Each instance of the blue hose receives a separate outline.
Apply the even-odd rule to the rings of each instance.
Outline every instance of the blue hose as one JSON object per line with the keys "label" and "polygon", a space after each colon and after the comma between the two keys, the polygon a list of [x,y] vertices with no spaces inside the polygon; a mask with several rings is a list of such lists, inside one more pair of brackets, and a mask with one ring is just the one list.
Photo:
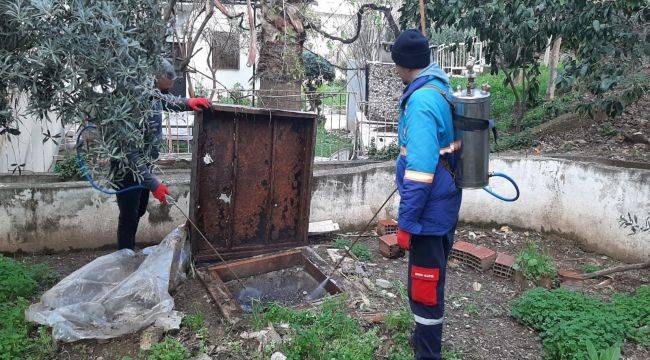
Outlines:
{"label": "blue hose", "polygon": [[93,188],[105,194],[110,195],[116,195],[139,189],[147,189],[147,187],[140,185],[136,185],[128,187],[118,190],[112,190],[106,189],[97,184],[91,176],[87,168],[85,159],[81,155],[78,149],[80,145],[81,140],[81,136],[86,129],[97,128],[93,125],[87,125],[80,130],[77,139],[76,147],[77,149],[77,163],[85,178]]}
{"label": "blue hose", "polygon": [[516,192],[516,195],[512,198],[506,198],[503,196],[494,192],[489,186],[484,187],[483,190],[484,190],[493,196],[503,201],[508,202],[512,202],[516,201],[519,197],[520,195],[520,191],[517,184],[516,183],[512,178],[505,174],[501,173],[491,173],[490,172],[489,177],[501,177],[505,179],[511,183],[514,187]]}

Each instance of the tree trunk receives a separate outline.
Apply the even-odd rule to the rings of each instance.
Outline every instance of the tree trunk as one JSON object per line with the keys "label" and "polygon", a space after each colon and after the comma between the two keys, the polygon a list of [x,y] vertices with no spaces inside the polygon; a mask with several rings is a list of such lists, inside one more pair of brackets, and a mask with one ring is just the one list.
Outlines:
{"label": "tree trunk", "polygon": [[261,107],[294,110],[301,110],[301,86],[304,75],[302,56],[303,46],[306,36],[302,20],[299,16],[298,6],[305,2],[304,0],[286,0],[282,2],[271,2],[267,0],[261,0],[262,28],[260,39],[260,52],[257,75],[260,80],[259,103]]}
{"label": "tree trunk", "polygon": [[557,79],[557,69],[559,61],[562,38],[559,37],[554,40],[549,62],[549,68],[550,70],[548,84],[546,94],[546,99],[550,100],[554,99],[555,95],[555,83]]}

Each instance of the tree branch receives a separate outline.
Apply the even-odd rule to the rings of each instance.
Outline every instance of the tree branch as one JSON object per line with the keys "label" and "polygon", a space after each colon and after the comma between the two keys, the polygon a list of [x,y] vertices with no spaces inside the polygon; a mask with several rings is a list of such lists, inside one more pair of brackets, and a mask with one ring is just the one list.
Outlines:
{"label": "tree branch", "polygon": [[631,264],[618,266],[602,270],[590,273],[581,274],[580,277],[582,279],[589,279],[607,275],[614,273],[632,270],[642,269],[650,266],[650,262]]}
{"label": "tree branch", "polygon": [[391,7],[383,6],[370,3],[372,4],[363,4],[359,9],[356,14],[357,19],[355,29],[356,27],[355,35],[350,38],[344,38],[333,35],[326,32],[321,27],[310,20],[309,18],[305,17],[307,24],[306,28],[312,29],[323,36],[332,40],[338,41],[344,44],[350,44],[356,41],[359,37],[361,31],[363,15],[366,10],[372,10],[382,12],[386,18],[392,31],[396,37],[398,36],[400,31],[391,13],[392,9]]}
{"label": "tree branch", "polygon": [[173,12],[173,10],[177,1],[178,0],[170,0],[166,9],[163,15],[163,20],[164,20],[166,24],[170,19]]}
{"label": "tree branch", "polygon": [[[202,33],[203,33],[204,29],[209,21],[213,17],[214,11],[212,8],[205,16],[201,24],[194,37],[187,46],[186,54],[189,55],[181,62],[180,67],[181,71],[185,70],[189,64],[193,55],[194,49],[199,40]],[[201,12],[197,17],[200,16]]]}

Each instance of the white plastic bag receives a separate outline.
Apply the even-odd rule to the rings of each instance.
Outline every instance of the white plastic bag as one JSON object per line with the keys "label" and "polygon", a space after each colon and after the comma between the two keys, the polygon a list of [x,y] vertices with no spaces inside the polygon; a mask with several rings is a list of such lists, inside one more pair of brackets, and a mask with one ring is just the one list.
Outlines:
{"label": "white plastic bag", "polygon": [[132,250],[124,249],[98,258],[69,275],[52,288],[43,294],[39,303],[31,305],[25,315],[27,320],[52,327],[54,339],[67,342],[90,338],[107,339],[138,331],[150,325],[160,318],[167,317],[172,311],[175,302],[168,292],[184,280],[186,266],[189,260],[189,251],[186,246],[186,230],[184,226],[180,226],[167,235],[159,245],[153,246],[136,253]]}

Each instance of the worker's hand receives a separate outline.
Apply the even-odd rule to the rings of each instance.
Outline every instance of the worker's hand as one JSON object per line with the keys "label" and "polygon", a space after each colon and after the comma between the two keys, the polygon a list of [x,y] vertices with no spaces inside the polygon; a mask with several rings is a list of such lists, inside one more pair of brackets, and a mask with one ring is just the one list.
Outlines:
{"label": "worker's hand", "polygon": [[152,192],[153,196],[164,205],[168,205],[167,196],[168,195],[170,195],[169,190],[165,184],[164,183],[160,183],[156,189]]}
{"label": "worker's hand", "polygon": [[192,110],[200,112],[201,111],[205,109],[208,109],[212,106],[207,98],[189,98],[188,101],[188,105]]}
{"label": "worker's hand", "polygon": [[398,229],[397,234],[397,242],[399,247],[404,250],[410,250],[410,246],[411,234],[407,232],[400,229]]}

